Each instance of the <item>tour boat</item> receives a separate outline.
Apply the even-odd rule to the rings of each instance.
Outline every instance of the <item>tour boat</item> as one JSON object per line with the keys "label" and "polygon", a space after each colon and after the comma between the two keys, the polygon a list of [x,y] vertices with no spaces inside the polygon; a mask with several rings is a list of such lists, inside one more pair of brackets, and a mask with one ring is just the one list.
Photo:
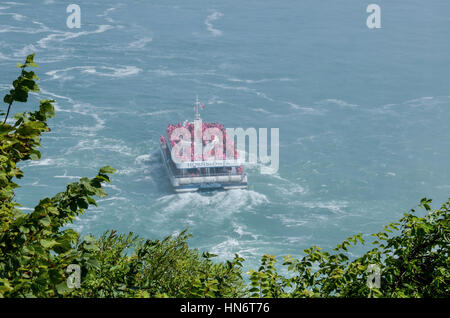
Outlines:
{"label": "tour boat", "polygon": [[[204,108],[204,104],[199,103],[198,97],[194,106],[195,118],[193,122],[186,121],[183,123],[173,124],[169,124],[166,130],[168,139],[166,140],[165,136],[161,136],[160,141],[160,149],[163,162],[168,174],[170,182],[176,192],[191,192],[206,189],[240,189],[247,188],[247,175],[243,170],[243,163],[239,158],[239,154],[233,140],[226,140],[226,131],[223,125],[218,123],[211,123],[203,122],[199,113],[199,108]],[[174,158],[175,149],[185,146],[183,160],[178,157]],[[216,131],[222,134],[222,144],[219,137],[213,136],[209,133],[204,132]],[[183,135],[178,134],[181,131],[189,134],[190,140],[183,139]],[[220,144],[222,151],[215,151]],[[197,149],[197,145],[201,145],[201,153]]]}

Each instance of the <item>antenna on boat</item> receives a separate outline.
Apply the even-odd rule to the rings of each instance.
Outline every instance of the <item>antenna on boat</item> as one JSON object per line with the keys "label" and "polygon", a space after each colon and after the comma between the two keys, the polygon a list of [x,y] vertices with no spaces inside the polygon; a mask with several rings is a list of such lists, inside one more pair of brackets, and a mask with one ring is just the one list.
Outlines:
{"label": "antenna on boat", "polygon": [[196,102],[194,108],[195,113],[195,117],[196,121],[198,119],[200,119],[200,115],[199,110],[200,103],[198,99],[198,95],[196,95]]}

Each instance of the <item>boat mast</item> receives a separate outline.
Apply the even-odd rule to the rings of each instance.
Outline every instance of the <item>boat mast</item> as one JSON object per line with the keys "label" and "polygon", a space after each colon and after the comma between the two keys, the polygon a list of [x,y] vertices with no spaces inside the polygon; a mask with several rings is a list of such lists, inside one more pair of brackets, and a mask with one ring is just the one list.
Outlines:
{"label": "boat mast", "polygon": [[201,117],[200,116],[199,109],[200,103],[198,99],[198,94],[196,97],[196,102],[194,107],[195,111],[194,128],[194,161],[198,159],[196,158],[201,158],[199,159],[201,162],[202,154],[202,126],[203,126]]}
{"label": "boat mast", "polygon": [[198,99],[198,95],[196,95],[196,102],[194,107],[195,111],[195,118],[196,120],[200,119],[200,115],[199,110],[200,103]]}

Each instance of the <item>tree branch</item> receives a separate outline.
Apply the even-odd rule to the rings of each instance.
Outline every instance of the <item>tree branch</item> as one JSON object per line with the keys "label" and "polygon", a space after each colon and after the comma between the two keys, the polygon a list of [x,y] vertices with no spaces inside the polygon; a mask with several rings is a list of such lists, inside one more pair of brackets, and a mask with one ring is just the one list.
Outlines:
{"label": "tree branch", "polygon": [[9,103],[7,111],[5,118],[3,122],[3,124],[5,124],[9,114],[10,110],[11,107],[13,102],[12,102],[10,103]]}

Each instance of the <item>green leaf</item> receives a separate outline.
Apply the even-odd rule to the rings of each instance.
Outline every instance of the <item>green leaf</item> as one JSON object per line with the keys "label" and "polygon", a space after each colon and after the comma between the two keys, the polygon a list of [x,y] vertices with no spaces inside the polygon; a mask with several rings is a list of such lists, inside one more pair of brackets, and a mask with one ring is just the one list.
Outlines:
{"label": "green leaf", "polygon": [[106,167],[102,167],[99,172],[103,174],[112,174],[117,171],[115,170],[117,169],[115,169],[110,166],[104,166]]}
{"label": "green leaf", "polygon": [[67,282],[65,281],[61,283],[57,285],[56,284],[56,289],[59,294],[63,295],[71,291],[71,289],[67,286]]}
{"label": "green leaf", "polygon": [[38,67],[38,66],[34,61],[34,59],[35,53],[31,53],[33,54],[28,55],[25,62],[26,64],[26,66]]}
{"label": "green leaf", "polygon": [[53,247],[58,244],[58,242],[52,239],[42,239],[39,241],[41,245],[42,246],[47,249],[51,249]]}
{"label": "green leaf", "polygon": [[41,153],[37,150],[32,150],[30,154],[30,159],[33,160],[40,160],[41,156]]}
{"label": "green leaf", "polygon": [[53,100],[41,100],[40,103],[40,112],[43,117],[44,115],[44,118],[50,118],[54,117],[56,113],[55,114],[54,106],[51,104],[55,101]]}
{"label": "green leaf", "polygon": [[5,94],[3,101],[7,104],[9,104],[13,102],[14,100],[11,94],[7,94],[6,96]]}
{"label": "green leaf", "polygon": [[51,224],[51,220],[49,216],[47,214],[46,216],[40,219],[39,222],[41,224],[46,227],[47,227]]}
{"label": "green leaf", "polygon": [[89,203],[86,198],[82,197],[84,198],[78,198],[77,200],[77,204],[79,208],[83,209],[87,209],[89,207]]}
{"label": "green leaf", "polygon": [[25,234],[29,233],[30,232],[29,228],[23,226],[19,226],[20,233],[21,232]]}

